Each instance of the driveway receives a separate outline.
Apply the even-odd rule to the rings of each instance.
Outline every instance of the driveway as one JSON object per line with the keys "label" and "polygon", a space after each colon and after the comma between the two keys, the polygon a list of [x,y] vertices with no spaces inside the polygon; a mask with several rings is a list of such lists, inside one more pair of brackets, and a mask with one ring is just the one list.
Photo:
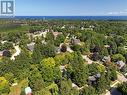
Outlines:
{"label": "driveway", "polygon": [[90,59],[89,59],[87,55],[82,55],[83,59],[84,59],[89,63],[87,64],[92,64],[94,62]]}
{"label": "driveway", "polygon": [[19,55],[21,52],[21,51],[18,45],[16,46],[14,46],[14,47],[16,51],[14,54],[13,53],[10,59],[12,60],[15,60],[15,57]]}

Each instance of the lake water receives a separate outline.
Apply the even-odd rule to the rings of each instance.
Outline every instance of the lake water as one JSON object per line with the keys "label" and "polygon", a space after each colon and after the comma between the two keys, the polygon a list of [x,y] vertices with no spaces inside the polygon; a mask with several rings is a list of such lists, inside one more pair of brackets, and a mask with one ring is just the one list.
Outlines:
{"label": "lake water", "polygon": [[127,16],[16,16],[13,18],[18,19],[40,19],[51,20],[49,19],[53,20],[52,19],[60,20],[58,19],[67,20],[127,20]]}

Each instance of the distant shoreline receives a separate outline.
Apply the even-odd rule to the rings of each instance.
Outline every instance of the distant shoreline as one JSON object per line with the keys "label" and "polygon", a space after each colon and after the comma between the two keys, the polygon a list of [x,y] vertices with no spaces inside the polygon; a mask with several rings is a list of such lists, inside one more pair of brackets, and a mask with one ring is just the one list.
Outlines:
{"label": "distant shoreline", "polygon": [[127,20],[127,16],[14,16],[16,17],[12,17],[12,19],[37,19],[50,20]]}

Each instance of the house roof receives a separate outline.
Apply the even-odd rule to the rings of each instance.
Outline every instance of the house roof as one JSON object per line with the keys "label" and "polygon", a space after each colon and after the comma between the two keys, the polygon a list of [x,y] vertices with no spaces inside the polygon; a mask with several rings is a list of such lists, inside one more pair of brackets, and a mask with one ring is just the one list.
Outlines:
{"label": "house roof", "polygon": [[31,51],[35,50],[34,49],[34,47],[35,43],[33,42],[29,43],[31,44],[27,44],[27,48]]}
{"label": "house roof", "polygon": [[93,76],[89,76],[89,80],[92,81],[96,81],[96,78]]}
{"label": "house roof", "polygon": [[119,65],[120,69],[125,66],[125,63],[122,61],[117,61],[116,64]]}
{"label": "house roof", "polygon": [[80,40],[75,38],[72,38],[71,41],[72,44],[79,44],[80,42]]}
{"label": "house roof", "polygon": [[53,34],[55,38],[60,34],[63,34],[60,32],[53,32]]}
{"label": "house roof", "polygon": [[101,76],[100,72],[99,74],[98,72],[95,76],[96,78],[100,78]]}
{"label": "house roof", "polygon": [[0,56],[5,56],[9,54],[7,53],[11,53],[10,52],[9,50],[2,50],[4,51],[0,51]]}
{"label": "house roof", "polygon": [[101,76],[101,74],[99,73],[95,74],[97,75],[89,76],[89,81],[96,81],[98,77],[99,79]]}
{"label": "house roof", "polygon": [[111,59],[110,56],[103,56],[105,57],[101,60],[105,62],[106,61],[110,60]]}

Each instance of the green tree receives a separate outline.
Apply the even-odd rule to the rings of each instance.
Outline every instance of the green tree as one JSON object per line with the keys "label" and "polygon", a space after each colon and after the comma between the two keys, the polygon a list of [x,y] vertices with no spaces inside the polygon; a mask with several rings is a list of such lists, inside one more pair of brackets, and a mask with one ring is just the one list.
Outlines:
{"label": "green tree", "polygon": [[53,95],[50,93],[51,92],[46,89],[41,89],[40,91],[36,91],[34,95]]}
{"label": "green tree", "polygon": [[3,45],[0,41],[0,51],[4,50]]}
{"label": "green tree", "polygon": [[117,45],[118,46],[124,45],[126,41],[125,42],[125,38],[121,36],[115,36],[114,38]]}
{"label": "green tree", "polygon": [[41,61],[41,63],[44,67],[49,68],[54,68],[55,66],[55,62],[54,58],[49,58],[51,57],[47,58],[46,58]]}
{"label": "green tree", "polygon": [[76,44],[76,45],[71,46],[71,49],[75,51],[78,51],[82,53],[83,51],[83,47],[80,45]]}
{"label": "green tree", "polygon": [[101,73],[101,76],[98,81],[96,86],[95,86],[98,93],[99,94],[103,93],[107,90],[105,89],[109,89],[110,88],[110,84],[109,77],[106,77],[108,76],[103,73]]}
{"label": "green tree", "polygon": [[109,54],[107,48],[104,47],[103,49],[102,47],[99,53],[101,59],[103,59],[104,56],[108,56]]}
{"label": "green tree", "polygon": [[116,53],[117,51],[117,44],[115,42],[111,42],[109,45],[110,47],[108,49],[109,54],[111,55]]}
{"label": "green tree", "polygon": [[45,86],[42,76],[37,68],[34,67],[32,71],[31,72],[31,73],[28,78],[29,80],[29,85],[32,89],[34,94],[36,91],[40,91],[42,88],[46,87]]}
{"label": "green tree", "polygon": [[123,48],[125,47],[118,47],[118,50],[117,50],[119,54],[125,55],[127,51]]}
{"label": "green tree", "polygon": [[123,55],[119,54],[116,54],[112,56],[112,61],[114,62],[121,61],[125,62],[125,57]]}
{"label": "green tree", "polygon": [[9,86],[8,82],[4,77],[0,77],[0,94],[8,93],[9,91]]}
{"label": "green tree", "polygon": [[95,90],[96,89],[91,86],[87,86],[89,87],[85,86],[81,91],[81,93],[80,91],[81,95],[97,95]]}
{"label": "green tree", "polygon": [[13,49],[13,44],[9,42],[5,42],[3,45],[4,50],[5,49],[9,49],[7,50]]}
{"label": "green tree", "polygon": [[56,53],[56,50],[54,44],[48,42],[46,45],[42,45],[41,52],[42,56],[45,57],[54,57]]}
{"label": "green tree", "polygon": [[14,74],[10,72],[8,74],[7,72],[4,76],[7,80],[7,82],[8,80],[11,85],[14,81]]}
{"label": "green tree", "polygon": [[40,67],[39,65],[39,69],[41,72],[42,76],[45,82],[46,80],[47,84],[48,82],[51,83],[54,81],[54,74],[55,60],[52,58],[45,58],[47,59],[43,59],[41,62]]}
{"label": "green tree", "polygon": [[81,87],[82,86],[87,83],[88,75],[89,70],[88,72],[88,66],[84,63],[83,59],[80,53],[76,52],[74,52],[74,56],[73,59],[71,63],[73,71],[73,73],[71,74],[73,77],[73,79],[72,79],[74,82],[75,83],[79,86]]}
{"label": "green tree", "polygon": [[51,93],[53,95],[59,95],[58,92],[59,92],[58,85],[54,83],[51,84],[51,85],[47,87]]}
{"label": "green tree", "polygon": [[71,80],[61,80],[60,87],[60,94],[63,95],[71,95],[71,93],[72,85]]}
{"label": "green tree", "polygon": [[115,81],[117,78],[117,74],[116,70],[117,72],[117,67],[112,63],[108,65],[108,70],[107,70],[110,76],[110,80]]}
{"label": "green tree", "polygon": [[127,95],[127,83],[125,82],[121,84],[119,84],[117,89],[123,94],[121,95]]}
{"label": "green tree", "polygon": [[62,77],[62,73],[59,67],[56,67],[53,69],[54,81],[59,81],[61,78]]}
{"label": "green tree", "polygon": [[62,44],[61,46],[61,50],[60,48],[61,52],[66,52],[67,51],[67,47],[66,44]]}
{"label": "green tree", "polygon": [[64,42],[65,38],[66,37],[62,34],[60,34],[56,37],[54,45],[55,44],[57,46],[58,46],[62,43]]}
{"label": "green tree", "polygon": [[42,58],[41,51],[41,40],[40,42],[39,38],[37,38],[34,50],[32,55],[33,63],[38,63],[36,64],[40,63],[40,62]]}
{"label": "green tree", "polygon": [[58,54],[60,55],[56,55],[54,58],[55,61],[57,66],[63,65],[64,63],[65,58],[65,54]]}
{"label": "green tree", "polygon": [[88,65],[89,73],[90,75],[94,75],[98,73],[98,65],[95,63]]}
{"label": "green tree", "polygon": [[79,95],[79,90],[76,88],[72,88],[71,93],[71,95]]}
{"label": "green tree", "polygon": [[49,42],[53,44],[54,42],[54,36],[52,32],[48,32],[46,35],[46,39],[45,37],[46,42]]}

